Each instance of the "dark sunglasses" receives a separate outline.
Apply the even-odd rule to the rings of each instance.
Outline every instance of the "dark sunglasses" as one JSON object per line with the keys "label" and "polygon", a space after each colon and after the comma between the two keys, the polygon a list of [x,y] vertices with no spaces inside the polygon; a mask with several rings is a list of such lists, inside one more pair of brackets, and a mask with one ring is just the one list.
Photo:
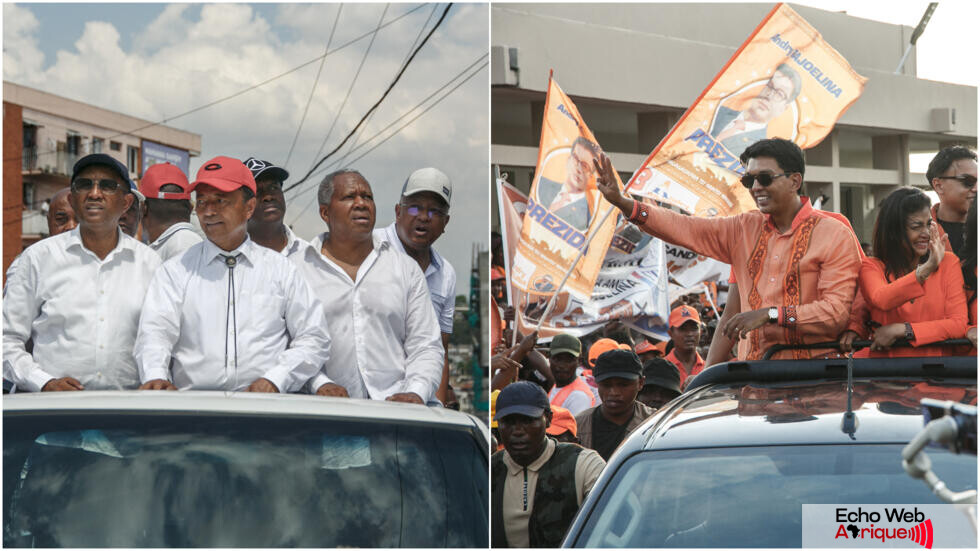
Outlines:
{"label": "dark sunglasses", "polygon": [[96,184],[103,193],[113,194],[119,191],[122,186],[118,181],[111,179],[94,180],[87,178],[77,178],[72,182],[71,187],[72,192],[81,193],[91,191]]}
{"label": "dark sunglasses", "polygon": [[961,183],[964,187],[968,188],[973,188],[977,182],[977,178],[971,175],[963,174],[956,176],[938,176],[935,178],[943,179],[947,179],[956,180]]}
{"label": "dark sunglasses", "polygon": [[424,209],[421,207],[414,205],[406,206],[406,211],[408,215],[414,217],[419,216],[422,212],[426,212],[430,218],[443,217],[447,215],[445,211],[441,209]]}
{"label": "dark sunglasses", "polygon": [[742,176],[740,180],[743,186],[748,189],[751,189],[756,180],[764,187],[768,187],[773,183],[774,179],[784,176],[788,176],[793,173],[787,172],[779,174],[759,173],[754,175],[748,173]]}

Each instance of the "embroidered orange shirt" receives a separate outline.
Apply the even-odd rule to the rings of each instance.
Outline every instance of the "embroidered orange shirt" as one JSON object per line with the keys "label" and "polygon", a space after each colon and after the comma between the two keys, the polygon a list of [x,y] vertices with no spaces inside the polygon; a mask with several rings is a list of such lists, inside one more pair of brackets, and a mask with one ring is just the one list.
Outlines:
{"label": "embroidered orange shirt", "polygon": [[680,377],[679,385],[682,389],[686,378],[695,376],[703,370],[705,366],[705,363],[703,359],[697,351],[695,351],[695,362],[690,373],[687,373],[681,360],[676,355],[673,349],[671,351],[664,359],[670,362],[676,366]]}
{"label": "embroidered orange shirt", "polygon": [[876,258],[865,258],[860,271],[859,285],[870,310],[871,319],[882,325],[910,322],[915,336],[912,348],[897,348],[884,351],[869,352],[869,357],[904,357],[952,355],[950,347],[924,346],[941,340],[963,338],[967,330],[967,312],[962,273],[958,259],[954,254],[946,252],[937,270],[920,285],[913,271],[892,281],[886,280],[884,264]]}
{"label": "embroidered orange shirt", "polygon": [[[802,206],[796,215],[789,231],[780,235],[771,218],[757,210],[730,217],[708,218],[692,217],[638,202],[630,219],[645,231],[672,244],[676,244],[732,265],[740,290],[742,312],[773,306],[780,307],[778,323],[765,325],[750,333],[750,338],[739,343],[738,359],[758,359],[766,349],[776,344],[816,343],[836,340],[847,324],[861,262],[858,242],[851,230],[834,218],[816,214],[807,197],[802,199]],[[773,358],[809,358],[827,353],[831,349],[780,351]]]}

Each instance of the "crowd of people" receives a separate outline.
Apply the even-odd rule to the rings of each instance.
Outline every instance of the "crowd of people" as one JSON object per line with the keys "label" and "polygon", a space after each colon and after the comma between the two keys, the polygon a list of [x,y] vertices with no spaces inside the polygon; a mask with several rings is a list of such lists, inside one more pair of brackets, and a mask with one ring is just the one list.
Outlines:
{"label": "crowd of people", "polygon": [[[47,213],[50,236],[25,249],[9,266],[3,292],[3,377],[15,392],[147,389],[154,390],[209,390],[298,393],[439,405],[452,401],[448,378],[448,342],[452,331],[456,276],[453,267],[432,247],[448,224],[453,183],[437,168],[421,168],[406,177],[391,226],[375,229],[376,209],[371,183],[356,169],[336,170],[323,178],[316,193],[325,231],[307,243],[284,224],[286,170],[266,161],[219,156],[204,162],[192,183],[178,167],[163,162],[147,168],[137,187],[125,166],[107,154],[90,154],[74,164],[69,187],[52,196]],[[196,211],[203,237],[190,221]]]}
{"label": "crowd of people", "polygon": [[[747,147],[739,158],[746,170],[741,182],[754,197],[758,210],[726,218],[694,218],[628,196],[618,188],[608,157],[600,153],[595,161],[598,190],[634,225],[654,236],[732,265],[730,276],[720,318],[691,295],[673,302],[667,321],[668,342],[642,335],[615,321],[586,336],[559,334],[539,344],[537,332],[517,336],[518,345],[509,347],[512,328],[505,329],[493,353],[491,410],[495,454],[491,458],[492,546],[557,547],[606,462],[631,431],[684,390],[692,377],[713,365],[731,360],[759,360],[775,344],[787,348],[772,355],[772,359],[976,355],[977,279],[976,203],[977,159],[975,151],[959,146],[942,149],[930,163],[926,178],[940,200],[934,207],[923,190],[900,186],[880,202],[870,247],[863,247],[844,215],[815,209],[802,191],[806,164],[801,149],[792,142],[776,138],[760,140]],[[505,323],[514,322],[513,308],[507,305],[501,246],[492,239],[494,269],[491,290]]]}

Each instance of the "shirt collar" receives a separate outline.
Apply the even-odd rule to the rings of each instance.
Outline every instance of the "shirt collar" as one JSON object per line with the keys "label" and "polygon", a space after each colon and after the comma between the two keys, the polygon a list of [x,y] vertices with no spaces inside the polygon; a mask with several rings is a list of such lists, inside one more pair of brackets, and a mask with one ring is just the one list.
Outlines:
{"label": "shirt collar", "polygon": [[[407,254],[403,244],[397,234],[397,230],[395,226],[395,221],[391,224],[383,229],[383,233],[385,240],[389,242],[394,249],[402,253]],[[443,261],[441,257],[434,248],[430,246],[430,268],[426,268],[426,275],[429,275],[430,269],[436,271],[441,270]]]}
{"label": "shirt collar", "polygon": [[287,238],[287,243],[282,253],[288,255],[296,251],[294,249],[298,249],[300,245],[300,241],[296,235],[289,226],[284,224],[286,232]]}
{"label": "shirt collar", "polygon": [[175,233],[183,229],[187,229],[193,231],[193,226],[188,222],[180,222],[169,226],[151,245],[160,245],[170,238]]}
{"label": "shirt collar", "polygon": [[[814,212],[808,196],[800,196],[802,206],[796,214],[791,224],[790,233],[794,233],[799,226],[804,221]],[[766,214],[765,216],[766,224],[774,228],[776,227],[771,214]]]}
{"label": "shirt collar", "polygon": [[[526,468],[537,473],[551,458],[555,451],[557,444],[555,439],[545,436],[545,449],[539,457]],[[504,458],[505,464],[507,465],[509,474],[513,475],[522,471],[525,467],[518,464],[512,459],[509,453],[505,449]]]}
{"label": "shirt collar", "polygon": [[219,260],[223,263],[226,256],[237,256],[241,260],[245,260],[254,265],[253,259],[251,257],[254,253],[254,242],[250,239],[246,232],[245,240],[237,248],[232,251],[225,251],[208,239],[204,239],[205,257],[209,263]]}
{"label": "shirt collar", "polygon": [[[133,250],[136,240],[123,233],[117,226],[117,244],[106,256],[104,260],[108,260],[123,250]],[[69,235],[67,249],[76,247],[88,252],[90,254],[94,255],[95,253],[85,247],[80,234],[80,227],[76,226],[77,227],[69,231]]]}

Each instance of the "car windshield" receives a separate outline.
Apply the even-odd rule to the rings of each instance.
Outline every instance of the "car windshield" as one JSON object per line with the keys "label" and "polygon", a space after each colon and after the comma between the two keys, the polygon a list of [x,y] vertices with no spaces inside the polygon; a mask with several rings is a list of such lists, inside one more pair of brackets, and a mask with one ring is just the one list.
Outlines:
{"label": "car windshield", "polygon": [[474,433],[464,428],[406,423],[268,418],[249,416],[145,415],[90,415],[72,414],[5,416],[3,450],[3,546],[52,547],[487,547],[487,458]]}
{"label": "car windshield", "polygon": [[[861,504],[942,503],[922,482],[906,475],[901,465],[901,445],[816,445],[702,449],[641,452],[626,461],[606,488],[573,545],[577,547],[710,547],[801,547],[802,504]],[[954,491],[977,489],[976,456],[955,455],[944,450],[929,450],[934,472]]]}

